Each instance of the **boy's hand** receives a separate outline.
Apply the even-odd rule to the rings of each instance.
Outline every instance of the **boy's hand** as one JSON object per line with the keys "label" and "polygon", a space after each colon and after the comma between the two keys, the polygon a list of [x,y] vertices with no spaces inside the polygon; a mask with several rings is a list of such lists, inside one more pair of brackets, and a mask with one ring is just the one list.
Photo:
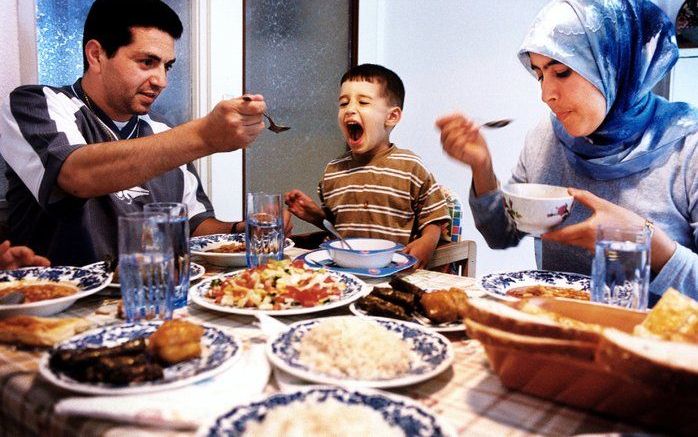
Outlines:
{"label": "boy's hand", "polygon": [[322,221],[325,217],[325,215],[321,208],[307,195],[299,190],[295,189],[285,194],[285,203],[292,214],[305,221],[322,228]]}
{"label": "boy's hand", "polygon": [[440,237],[441,227],[434,224],[429,224],[422,230],[422,236],[409,243],[405,248],[404,252],[413,256],[419,260],[415,266],[418,269],[426,267],[431,259]]}
{"label": "boy's hand", "polygon": [[50,266],[50,261],[46,258],[35,254],[30,248],[23,246],[10,247],[10,242],[6,240],[0,246],[0,269],[14,269],[26,266]]}

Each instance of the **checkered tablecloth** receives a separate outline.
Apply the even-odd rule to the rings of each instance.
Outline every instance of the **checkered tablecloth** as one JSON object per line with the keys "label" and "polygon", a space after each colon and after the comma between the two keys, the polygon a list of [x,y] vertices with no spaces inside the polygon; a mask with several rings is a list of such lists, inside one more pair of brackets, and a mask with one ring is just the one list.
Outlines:
{"label": "checkered tablecloth", "polygon": [[[455,349],[454,365],[448,370],[427,382],[392,391],[417,400],[448,422],[461,435],[571,435],[585,433],[629,432],[637,429],[612,420],[505,389],[489,368],[483,349],[477,341],[469,340],[464,332],[447,334]],[[177,431],[148,428],[82,417],[68,417],[54,414],[54,405],[70,393],[52,386],[37,375],[37,367],[41,351],[20,350],[0,344],[0,435],[119,435],[135,433],[139,435],[193,435],[194,431]],[[243,331],[248,333],[256,328],[255,318],[207,311],[192,305],[176,314],[195,321],[213,324],[234,333]],[[61,315],[86,317],[97,323],[113,321],[114,298],[97,295],[81,300]],[[408,276],[411,282],[430,288],[462,287],[472,295],[482,295],[473,279],[419,270]],[[346,314],[347,309],[338,309],[318,316]],[[271,392],[279,390],[272,377],[266,391]],[[287,324],[302,317],[279,318]]]}

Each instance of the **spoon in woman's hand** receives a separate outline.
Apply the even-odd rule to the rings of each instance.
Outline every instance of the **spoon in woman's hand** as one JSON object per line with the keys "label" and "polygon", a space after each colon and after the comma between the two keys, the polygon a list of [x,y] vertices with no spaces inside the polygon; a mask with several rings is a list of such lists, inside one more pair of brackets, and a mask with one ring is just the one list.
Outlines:
{"label": "spoon in woman's hand", "polygon": [[323,219],[323,226],[331,233],[341,241],[348,249],[353,250],[354,250],[349,244],[338,232],[331,222],[330,223],[327,219]]}
{"label": "spoon in woman's hand", "polygon": [[496,120],[492,121],[482,124],[482,127],[493,129],[496,129],[504,127],[510,124],[513,120],[514,119],[502,119],[500,120]]}
{"label": "spoon in woman's hand", "polygon": [[[283,132],[290,129],[290,127],[277,125],[265,111],[263,115],[269,122],[269,124],[268,129],[274,132],[274,133],[278,133]],[[252,101],[252,99],[248,96],[243,94],[242,99],[245,101]]]}

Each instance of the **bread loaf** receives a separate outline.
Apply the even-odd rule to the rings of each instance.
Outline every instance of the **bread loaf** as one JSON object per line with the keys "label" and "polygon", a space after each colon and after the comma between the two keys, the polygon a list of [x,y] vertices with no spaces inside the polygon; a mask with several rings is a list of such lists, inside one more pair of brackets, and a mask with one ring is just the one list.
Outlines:
{"label": "bread loaf", "polygon": [[632,381],[639,381],[658,390],[695,397],[698,392],[698,345],[681,343],[652,338],[644,338],[613,329],[605,329],[599,343],[596,356],[596,360],[607,369]]}
{"label": "bread loaf", "polygon": [[658,338],[673,341],[677,341],[693,343],[698,343],[698,302],[683,294],[674,289],[670,288],[664,294],[642,323],[635,328],[634,333],[640,336]]}
{"label": "bread loaf", "polygon": [[466,318],[478,323],[515,334],[589,342],[597,342],[599,338],[601,327],[593,324],[585,323],[544,310],[537,306],[523,301],[511,304],[485,299],[474,298],[468,301],[465,311]]}

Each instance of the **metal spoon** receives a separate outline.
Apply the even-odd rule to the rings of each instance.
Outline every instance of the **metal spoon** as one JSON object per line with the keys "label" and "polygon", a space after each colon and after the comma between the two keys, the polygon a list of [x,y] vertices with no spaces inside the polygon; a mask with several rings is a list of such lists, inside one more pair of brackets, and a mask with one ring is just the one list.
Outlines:
{"label": "metal spoon", "polygon": [[323,223],[324,227],[331,233],[341,241],[348,249],[353,250],[354,250],[350,245],[338,232],[331,222],[324,218]]}
{"label": "metal spoon", "polygon": [[[269,121],[269,124],[268,129],[274,132],[274,133],[278,133],[283,132],[290,129],[290,127],[284,126],[282,126],[275,124],[271,117],[265,112],[263,114],[265,118]],[[245,101],[252,101],[252,99],[248,96],[245,95],[241,97]]]}
{"label": "metal spoon", "polygon": [[504,127],[510,124],[513,120],[514,119],[502,119],[500,120],[496,120],[488,122],[483,124],[482,127],[494,129],[496,129]]}
{"label": "metal spoon", "polygon": [[1,297],[0,298],[0,305],[12,305],[19,304],[23,303],[25,299],[25,294],[21,291],[13,291]]}

